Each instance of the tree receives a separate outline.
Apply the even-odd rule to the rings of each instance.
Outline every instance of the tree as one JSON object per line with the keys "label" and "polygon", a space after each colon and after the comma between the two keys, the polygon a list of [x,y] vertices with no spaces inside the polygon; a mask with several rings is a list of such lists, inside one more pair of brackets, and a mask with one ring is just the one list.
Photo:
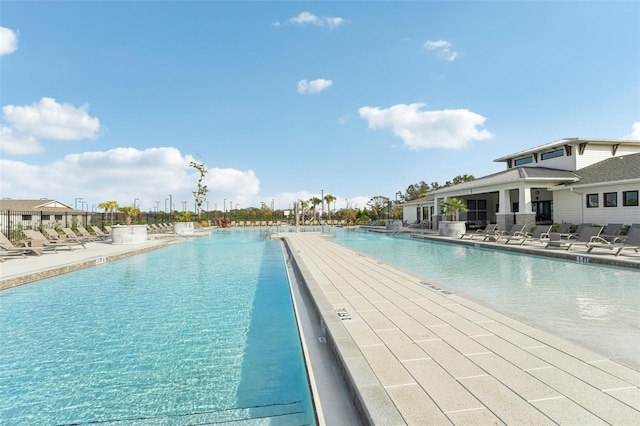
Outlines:
{"label": "tree", "polygon": [[444,186],[446,187],[451,186],[470,181],[475,180],[475,177],[472,175],[462,174],[464,175],[458,175],[454,177],[452,181],[447,181]]}
{"label": "tree", "polygon": [[463,213],[468,210],[465,201],[457,198],[447,198],[440,204],[443,208],[444,214],[449,215],[452,221],[459,219],[459,213]]}
{"label": "tree", "polygon": [[409,185],[406,190],[404,195],[401,195],[401,199],[404,201],[410,201],[426,197],[430,189],[428,185],[423,181],[416,184]]}
{"label": "tree", "polygon": [[110,212],[110,222],[112,226],[113,224],[113,213],[118,207],[118,205],[116,201],[106,201],[100,204],[97,206],[105,211],[105,213]]}
{"label": "tree", "polygon": [[306,219],[305,214],[305,209],[307,209],[309,205],[309,202],[307,201],[299,200],[300,205],[302,212],[302,221],[304,225]]}
{"label": "tree", "polygon": [[198,171],[200,175],[197,186],[197,191],[192,192],[195,198],[195,202],[197,207],[197,214],[199,221],[201,217],[201,210],[202,204],[206,201],[205,197],[208,191],[207,186],[202,184],[204,177],[207,173],[204,163],[199,164],[193,161],[192,160],[189,164],[190,167],[192,167]]}
{"label": "tree", "polygon": [[320,205],[322,202],[323,201],[319,198],[317,197],[313,197],[308,201],[313,205],[314,213],[314,217],[315,219],[317,215],[316,206]]}
{"label": "tree", "polygon": [[331,213],[330,204],[336,200],[336,197],[330,194],[325,194],[324,199],[327,202],[329,214],[329,219],[331,219]]}
{"label": "tree", "polygon": [[125,221],[126,225],[130,225],[131,223],[131,217],[135,215],[138,215],[140,211],[137,207],[131,206],[121,206],[123,207],[118,207],[117,210],[122,213],[125,214]]}

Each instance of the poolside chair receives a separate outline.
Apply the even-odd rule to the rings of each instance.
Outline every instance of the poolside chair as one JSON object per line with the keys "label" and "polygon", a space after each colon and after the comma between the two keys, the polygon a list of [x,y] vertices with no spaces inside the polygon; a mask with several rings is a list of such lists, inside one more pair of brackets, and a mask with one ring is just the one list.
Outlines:
{"label": "poolside chair", "polygon": [[562,238],[559,233],[550,233],[550,238],[545,248],[552,248],[556,247],[561,248],[566,248],[567,251],[575,245],[583,245],[588,246],[589,243],[596,241],[603,228],[600,225],[595,227],[589,227],[583,228],[576,238],[572,236],[566,239]]}
{"label": "poolside chair", "polygon": [[30,252],[40,256],[42,255],[43,251],[42,249],[34,248],[26,246],[20,247],[13,244],[4,234],[0,232],[0,262],[4,262],[4,257],[13,256],[18,256],[23,258],[27,258],[25,254]]}
{"label": "poolside chair", "polygon": [[96,226],[91,226],[92,230],[93,230],[95,235],[101,238],[106,239],[110,237],[110,235],[103,232]]}
{"label": "poolside chair", "polygon": [[92,234],[85,228],[81,226],[77,226],[76,228],[78,232],[79,232],[81,237],[85,238],[89,241],[95,241],[99,239],[105,239],[97,235]]}
{"label": "poolside chair", "polygon": [[571,239],[572,238],[577,238],[582,231],[587,228],[592,227],[592,224],[586,223],[581,223],[580,222],[574,231],[570,232],[564,237],[563,238]]}
{"label": "poolside chair", "polygon": [[93,238],[89,239],[84,237],[78,236],[71,228],[65,227],[62,230],[64,234],[63,239],[63,241],[72,242],[86,242],[93,241]]}
{"label": "poolside chair", "polygon": [[588,248],[587,253],[591,253],[594,248],[605,248],[615,252],[615,256],[619,256],[623,250],[628,249],[634,250],[636,253],[640,253],[640,227],[631,229],[624,241],[609,241],[602,239],[597,241],[591,242],[587,245]]}
{"label": "poolside chair", "polygon": [[552,227],[551,225],[538,225],[533,233],[529,232],[519,235],[514,235],[508,238],[505,244],[508,244],[512,241],[519,242],[521,246],[526,242],[533,242],[546,243],[549,239],[549,233]]}
{"label": "poolside chair", "polygon": [[474,232],[470,232],[462,234],[459,239],[463,239],[466,235],[467,236],[471,239],[475,237],[485,237],[488,235],[494,235],[497,229],[497,224],[487,224],[484,229],[479,229]]}
{"label": "poolside chair", "polygon": [[51,228],[43,228],[44,234],[46,234],[47,239],[52,240],[62,240],[62,237],[55,229]]}
{"label": "poolside chair", "polygon": [[573,224],[569,222],[561,222],[557,230],[552,232],[559,234],[561,239],[562,238],[566,238],[570,235],[570,231]]}
{"label": "poolside chair", "polygon": [[86,249],[85,242],[75,241],[49,239],[40,232],[35,230],[22,230],[29,240],[29,246],[34,247],[41,247],[45,250],[51,250],[58,247],[66,247],[73,251],[74,247],[79,245]]}
{"label": "poolside chair", "polygon": [[[493,237],[496,242],[499,242],[500,239],[507,239],[512,236],[519,235],[524,235],[524,229],[526,225],[522,224],[515,224],[507,231],[498,231],[497,236]],[[486,236],[484,240],[491,239],[491,236]]]}
{"label": "poolside chair", "polygon": [[600,238],[609,242],[615,241],[621,234],[623,226],[622,224],[607,224],[599,236]]}

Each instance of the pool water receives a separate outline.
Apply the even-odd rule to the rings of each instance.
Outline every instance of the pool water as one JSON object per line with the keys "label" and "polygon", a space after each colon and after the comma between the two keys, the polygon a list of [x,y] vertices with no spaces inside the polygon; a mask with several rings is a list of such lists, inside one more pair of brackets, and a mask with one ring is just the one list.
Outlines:
{"label": "pool water", "polygon": [[336,241],[340,244],[417,274],[437,283],[451,291],[477,299],[499,311],[524,319],[530,324],[595,350],[631,367],[640,368],[640,270],[602,266],[508,252],[398,236],[386,236],[363,231],[337,232]]}
{"label": "pool water", "polygon": [[297,425],[316,423],[280,243],[265,240],[263,234],[255,231],[223,232],[163,249],[0,292],[0,423],[4,425],[48,425],[100,423],[171,425],[223,423]]}

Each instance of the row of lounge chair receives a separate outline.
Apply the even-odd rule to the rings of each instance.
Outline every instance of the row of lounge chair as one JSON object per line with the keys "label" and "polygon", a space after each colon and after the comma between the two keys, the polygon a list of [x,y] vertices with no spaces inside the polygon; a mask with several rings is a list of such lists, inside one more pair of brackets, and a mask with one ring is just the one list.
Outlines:
{"label": "row of lounge chair", "polygon": [[[104,232],[95,226],[91,227],[94,232],[92,235],[85,227],[79,226],[77,228],[78,235],[71,228],[62,228],[62,234],[51,228],[44,228],[43,233],[37,230],[21,230],[26,238],[15,244],[10,241],[3,233],[0,233],[0,262],[4,262],[4,257],[16,256],[24,258],[28,254],[33,254],[39,256],[46,252],[50,252],[57,253],[58,248],[65,248],[72,250],[81,247],[86,249],[86,243],[89,242],[110,238],[110,235]],[[106,231],[110,233],[110,227],[105,227]]]}
{"label": "row of lounge chair", "polygon": [[610,224],[606,226],[594,226],[590,224],[579,224],[575,230],[570,232],[574,225],[567,223],[562,223],[557,230],[552,232],[552,225],[538,225],[533,232],[525,230],[525,225],[514,225],[507,231],[498,230],[496,224],[489,224],[485,228],[463,234],[460,238],[477,239],[484,241],[503,242],[507,244],[514,242],[524,245],[526,243],[543,243],[545,248],[562,248],[568,250],[576,246],[584,246],[589,254],[595,249],[607,249],[619,256],[623,251],[628,249],[640,253],[640,224],[632,224],[625,235],[621,234],[624,228],[622,224]]}

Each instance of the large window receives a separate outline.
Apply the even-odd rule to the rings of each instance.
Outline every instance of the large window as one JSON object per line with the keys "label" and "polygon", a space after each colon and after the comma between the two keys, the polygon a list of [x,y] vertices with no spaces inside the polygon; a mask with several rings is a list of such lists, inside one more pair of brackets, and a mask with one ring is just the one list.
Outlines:
{"label": "large window", "polygon": [[472,200],[470,199],[466,201],[468,210],[467,213],[467,221],[487,221],[486,200]]}
{"label": "large window", "polygon": [[529,157],[520,158],[515,160],[515,166],[519,166],[524,164],[528,164],[533,162],[533,157],[531,156],[527,156]]}
{"label": "large window", "polygon": [[586,207],[589,208],[595,208],[599,207],[599,194],[587,194],[586,197]]}
{"label": "large window", "polygon": [[604,202],[604,207],[617,207],[618,203],[617,202],[617,192],[608,192],[610,193],[605,193],[603,194]]}
{"label": "large window", "polygon": [[633,190],[635,191],[623,191],[622,195],[623,201],[623,206],[638,206],[638,195],[639,191],[637,190]]}
{"label": "large window", "polygon": [[553,151],[547,152],[541,154],[541,160],[545,160],[553,158],[560,157],[564,155],[564,150],[565,149],[561,148]]}

